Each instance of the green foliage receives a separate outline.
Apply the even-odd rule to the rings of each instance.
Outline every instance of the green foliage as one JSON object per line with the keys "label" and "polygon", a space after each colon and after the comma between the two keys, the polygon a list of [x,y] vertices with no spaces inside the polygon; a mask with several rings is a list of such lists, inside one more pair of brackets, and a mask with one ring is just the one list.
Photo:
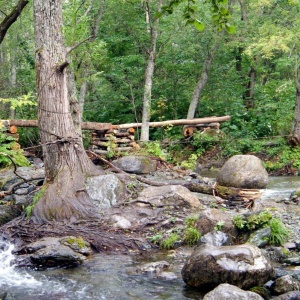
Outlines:
{"label": "green foliage", "polygon": [[268,239],[269,244],[274,245],[281,245],[285,243],[289,235],[289,231],[284,225],[279,218],[275,218],[267,211],[262,211],[257,214],[251,214],[247,216],[243,215],[237,215],[233,218],[233,222],[236,227],[241,230],[246,231],[251,231],[259,229],[264,227],[269,226],[271,230],[271,233]]}
{"label": "green foliage", "polygon": [[149,238],[151,243],[157,244],[159,243],[163,236],[163,234],[159,233],[154,235]]}
{"label": "green foliage", "polygon": [[16,143],[13,137],[10,137],[6,136],[2,128],[2,131],[0,127],[0,167],[6,167],[12,165],[13,163],[18,166],[28,166],[29,162],[23,154],[23,150],[19,149],[15,150],[13,149],[16,148]]}
{"label": "green foliage", "polygon": [[269,225],[271,229],[271,233],[269,239],[269,243],[273,245],[282,245],[286,242],[289,235],[289,231],[288,230],[284,225],[279,218],[272,218],[269,223]]}
{"label": "green foliage", "polygon": [[185,225],[186,227],[184,231],[183,238],[184,243],[185,243],[190,246],[197,244],[198,240],[201,238],[201,234],[196,227],[196,223],[197,223],[199,217],[197,215],[193,215],[188,217],[185,219]]}
{"label": "green foliage", "polygon": [[214,228],[215,231],[221,231],[224,224],[224,221],[218,221],[215,227]]}
{"label": "green foliage", "polygon": [[187,227],[195,227],[196,224],[199,218],[199,216],[197,215],[190,215],[192,216],[188,216],[185,220],[185,222],[184,222]]}
{"label": "green foliage", "polygon": [[35,206],[43,195],[44,195],[46,189],[46,185],[45,185],[34,195],[33,199],[32,204],[27,206],[25,209],[26,217],[28,220],[31,217],[33,210]]}
{"label": "green foliage", "polygon": [[15,98],[0,98],[0,102],[10,104],[10,108],[13,109],[15,109],[26,106],[37,106],[37,104],[36,100],[30,92],[29,94],[20,96]]}
{"label": "green foliage", "polygon": [[182,161],[180,165],[181,165],[182,168],[193,170],[195,169],[198,158],[198,155],[193,153],[193,154],[190,155],[187,160]]}
{"label": "green foliage", "polygon": [[243,215],[236,215],[233,219],[233,224],[239,229],[249,231],[255,230],[263,227],[268,224],[272,218],[272,214],[265,210],[262,211],[258,213],[254,213],[247,216]]}
{"label": "green foliage", "polygon": [[180,237],[178,233],[173,232],[173,233],[170,234],[167,238],[162,241],[160,245],[162,249],[167,250],[169,250],[175,247],[174,246],[175,243],[180,241]]}
{"label": "green foliage", "polygon": [[141,144],[141,149],[137,152],[144,155],[155,156],[162,159],[166,159],[167,158],[167,154],[165,150],[161,148],[161,147],[160,143],[156,141],[157,142],[146,142]]}
{"label": "green foliage", "polygon": [[188,227],[184,232],[184,237],[183,239],[186,244],[190,246],[197,244],[198,240],[201,238],[201,234],[196,228],[192,227]]}

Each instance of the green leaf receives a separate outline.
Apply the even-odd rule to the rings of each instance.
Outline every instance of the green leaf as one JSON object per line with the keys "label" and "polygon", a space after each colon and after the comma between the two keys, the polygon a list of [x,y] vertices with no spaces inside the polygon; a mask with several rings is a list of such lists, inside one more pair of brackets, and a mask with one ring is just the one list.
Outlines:
{"label": "green leaf", "polygon": [[198,31],[203,31],[205,26],[203,26],[205,25],[197,20],[194,20],[193,24]]}
{"label": "green leaf", "polygon": [[237,31],[236,30],[235,26],[231,25],[227,26],[226,24],[226,31],[231,34],[233,34]]}

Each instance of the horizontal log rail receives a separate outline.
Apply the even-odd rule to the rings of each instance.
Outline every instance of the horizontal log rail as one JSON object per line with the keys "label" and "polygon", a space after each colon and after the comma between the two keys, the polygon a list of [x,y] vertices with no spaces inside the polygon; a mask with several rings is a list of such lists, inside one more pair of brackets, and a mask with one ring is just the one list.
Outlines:
{"label": "horizontal log rail", "polygon": [[[222,122],[230,120],[230,116],[222,116],[220,117],[207,117],[203,118],[187,119],[169,120],[157,122],[149,122],[149,127],[153,128],[171,125],[177,126],[182,125],[194,125],[206,123]],[[137,128],[142,126],[142,123],[134,123],[114,125],[110,123],[86,122],[82,122],[80,127],[84,130],[95,130],[102,131],[118,129],[124,129]],[[0,126],[9,127],[13,126],[20,127],[38,127],[38,120],[0,120]]]}

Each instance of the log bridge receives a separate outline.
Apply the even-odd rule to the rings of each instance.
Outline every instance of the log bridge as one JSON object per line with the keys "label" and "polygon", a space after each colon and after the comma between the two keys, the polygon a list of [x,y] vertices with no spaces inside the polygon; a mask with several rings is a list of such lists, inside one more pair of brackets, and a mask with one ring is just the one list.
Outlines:
{"label": "log bridge", "polygon": [[[135,141],[135,130],[143,125],[140,123],[131,123],[115,125],[108,123],[86,122],[82,122],[81,125],[82,130],[87,130],[91,131],[91,139],[89,149],[99,154],[107,154],[111,151],[116,152],[121,152],[134,150],[139,148],[138,144]],[[149,122],[149,127],[153,128],[158,127],[171,126],[183,126],[183,135],[187,138],[193,136],[195,131],[204,131],[209,128],[219,130],[220,122],[229,121],[231,116],[224,116],[218,117],[214,116],[212,117],[190,119],[185,119],[171,120],[156,122]],[[6,135],[14,137],[17,142],[19,138],[17,127],[38,127],[38,120],[0,120],[0,129],[3,128]]]}

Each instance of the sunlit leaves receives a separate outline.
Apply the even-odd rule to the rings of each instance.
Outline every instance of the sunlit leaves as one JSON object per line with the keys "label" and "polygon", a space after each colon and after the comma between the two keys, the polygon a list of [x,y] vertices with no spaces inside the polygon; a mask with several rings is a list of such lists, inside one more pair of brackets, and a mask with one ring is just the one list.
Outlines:
{"label": "sunlit leaves", "polygon": [[211,19],[213,23],[220,31],[225,30],[229,33],[233,34],[235,32],[235,28],[230,22],[231,16],[228,7],[228,0],[208,0],[204,1],[188,0],[171,0],[167,5],[163,6],[160,12],[155,16],[160,17],[164,14],[172,14],[175,8],[181,4],[182,4],[182,16],[185,21],[186,19],[186,24],[192,24],[197,30],[202,31],[204,28],[204,24],[199,18],[200,10],[201,6],[208,4],[210,7],[211,15]]}

